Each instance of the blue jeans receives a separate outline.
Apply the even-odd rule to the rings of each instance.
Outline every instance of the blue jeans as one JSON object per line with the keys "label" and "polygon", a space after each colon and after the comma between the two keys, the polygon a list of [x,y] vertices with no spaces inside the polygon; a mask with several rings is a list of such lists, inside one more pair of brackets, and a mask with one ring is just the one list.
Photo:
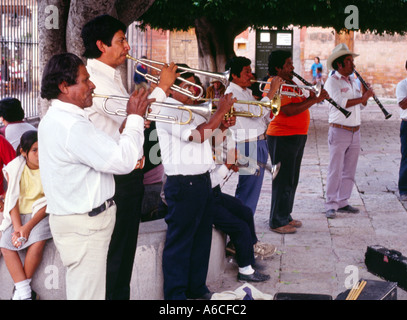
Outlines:
{"label": "blue jeans", "polygon": [[[264,167],[258,167],[258,171],[255,175],[253,172],[249,172],[244,168],[239,170],[239,177],[235,195],[242,203],[250,208],[254,216],[261,191],[264,175]],[[257,162],[264,164],[266,164],[268,159],[268,149],[266,140],[259,140],[257,141],[240,143],[236,144],[240,154],[250,158],[249,163],[250,167],[257,166]]]}
{"label": "blue jeans", "polygon": [[401,155],[400,167],[399,172],[399,176],[398,187],[400,195],[407,194],[407,121],[401,121],[400,130]]}

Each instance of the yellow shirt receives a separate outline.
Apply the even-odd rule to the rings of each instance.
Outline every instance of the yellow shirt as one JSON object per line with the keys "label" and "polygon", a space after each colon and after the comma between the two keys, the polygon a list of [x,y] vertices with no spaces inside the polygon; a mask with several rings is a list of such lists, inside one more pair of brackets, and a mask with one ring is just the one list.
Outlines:
{"label": "yellow shirt", "polygon": [[40,169],[32,170],[26,165],[23,170],[20,181],[20,185],[19,208],[20,214],[32,214],[32,206],[35,201],[43,197],[44,193],[40,177]]}

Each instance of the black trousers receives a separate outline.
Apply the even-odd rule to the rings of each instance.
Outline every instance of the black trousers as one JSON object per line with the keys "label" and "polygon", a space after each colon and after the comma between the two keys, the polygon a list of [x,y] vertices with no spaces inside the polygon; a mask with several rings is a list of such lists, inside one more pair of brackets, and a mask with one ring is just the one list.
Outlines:
{"label": "black trousers", "polygon": [[168,176],[164,188],[165,198],[168,205],[168,211],[165,218],[168,227],[162,260],[164,281],[164,300],[184,300],[188,298],[198,298],[209,292],[206,283],[212,236],[213,213],[215,210],[209,173],[204,174],[184,176]]}
{"label": "black trousers", "polygon": [[106,300],[130,300],[130,282],[132,274],[134,259],[137,246],[137,242],[141,213],[142,202],[144,193],[143,176],[142,170],[138,169],[126,175],[119,175],[115,176],[116,192],[115,190],[114,200],[117,206],[116,221],[109,248],[107,260]]}
{"label": "black trousers", "polygon": [[236,249],[236,261],[239,267],[243,267],[254,264],[255,260],[253,246],[258,240],[255,232],[255,228],[253,214],[251,209],[243,204],[240,200],[227,194],[222,193],[220,187],[218,186],[213,189],[215,201],[218,204],[217,209],[214,213],[214,217],[213,222],[216,229],[220,230],[229,236]]}
{"label": "black trousers", "polygon": [[295,135],[291,136],[267,136],[267,140],[271,159],[271,163],[275,164],[281,161],[281,166],[278,174],[272,182],[272,195],[269,225],[272,228],[276,228],[287,225],[292,219],[291,214],[293,207],[295,195],[298,184],[301,164],[305,146],[307,139],[307,135]]}

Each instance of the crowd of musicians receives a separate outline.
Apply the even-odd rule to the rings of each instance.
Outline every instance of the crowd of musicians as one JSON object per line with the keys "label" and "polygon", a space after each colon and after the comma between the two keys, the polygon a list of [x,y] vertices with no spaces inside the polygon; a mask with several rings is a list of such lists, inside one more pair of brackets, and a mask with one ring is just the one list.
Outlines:
{"label": "crowd of musicians", "polygon": [[[254,218],[265,174],[273,174],[269,225],[271,231],[283,234],[295,233],[303,224],[291,216],[310,122],[310,108],[326,100],[329,107],[329,125],[328,142],[330,155],[326,187],[326,218],[335,218],[337,212],[359,213],[348,201],[352,191],[360,148],[361,111],[374,94],[369,85],[363,86],[354,76],[356,55],[343,43],[335,47],[327,62],[327,67],[332,70],[323,87],[296,82],[291,51],[276,50],[270,53],[268,64],[268,80],[257,83],[252,72],[250,59],[234,56],[225,65],[227,80],[224,87],[218,77],[211,82],[205,102],[195,95],[199,90],[195,71],[184,64],[162,63],[157,77],[147,86],[139,87],[129,95],[122,82],[121,66],[127,62],[130,47],[127,41],[125,24],[108,15],[102,15],[86,23],[81,34],[85,50],[82,58],[70,53],[57,54],[46,63],[41,84],[41,97],[52,102],[28,148],[16,147],[17,157],[8,163],[5,170],[9,187],[5,198],[0,247],[15,285],[12,299],[32,299],[35,293],[30,286],[31,279],[40,262],[45,241],[52,237],[66,271],[66,299],[129,299],[131,278],[136,249],[144,189],[142,168],[158,151],[144,149],[149,138],[144,132],[152,128],[156,129],[163,172],[158,174],[163,186],[159,206],[164,210],[167,228],[162,260],[164,300],[210,299],[212,294],[206,284],[213,226],[227,235],[238,266],[237,280],[260,283],[271,277],[264,273],[265,265],[256,256],[270,257],[275,251],[275,246],[257,241]],[[232,172],[239,176],[234,196],[223,193],[221,187]],[[20,249],[28,249],[24,266],[17,255]],[[122,112],[106,112],[107,102],[110,109]],[[261,90],[250,90],[260,83]],[[272,167],[267,167],[269,155]]]}

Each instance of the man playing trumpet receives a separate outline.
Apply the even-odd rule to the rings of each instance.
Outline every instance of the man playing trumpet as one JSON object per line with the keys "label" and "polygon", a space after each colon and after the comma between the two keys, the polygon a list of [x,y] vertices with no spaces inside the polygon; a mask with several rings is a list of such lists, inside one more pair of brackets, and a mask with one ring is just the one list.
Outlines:
{"label": "man playing trumpet", "polygon": [[[293,90],[298,92],[299,97],[293,96],[281,95],[281,107],[280,112],[270,124],[267,130],[267,140],[272,163],[277,163],[282,162],[279,173],[272,183],[272,197],[269,224],[272,231],[279,233],[295,233],[296,229],[302,226],[301,221],[293,219],[291,215],[293,207],[296,189],[298,184],[302,158],[306,142],[310,119],[309,108],[314,105],[328,98],[327,92],[323,89],[318,97],[311,91],[309,98],[303,96],[301,89],[293,87]],[[271,53],[269,57],[269,74],[273,77],[279,76],[287,83],[291,85],[296,85],[293,81],[293,73],[294,69],[291,52],[287,51],[279,50]]]}
{"label": "man playing trumpet", "polygon": [[[262,164],[266,164],[268,159],[268,152],[265,132],[268,124],[271,120],[271,115],[270,110],[264,108],[263,116],[257,117],[237,117],[236,121],[236,125],[230,128],[233,134],[233,138],[240,154],[256,161]],[[226,70],[230,69],[230,83],[224,94],[232,93],[234,98],[240,101],[255,101],[250,88],[254,79],[251,68],[251,63],[250,59],[243,57],[234,57],[226,64]],[[260,166],[259,175],[255,175],[244,170],[239,170],[239,178],[235,196],[251,209],[254,215],[257,207],[264,176],[264,167]],[[281,78],[277,77],[272,81],[272,88],[262,100],[267,101],[271,101],[282,82]],[[257,107],[251,106],[244,104],[235,103],[233,107],[236,112],[249,110],[254,114],[258,114]]]}
{"label": "man playing trumpet", "polygon": [[[164,220],[168,225],[163,255],[164,299],[168,300],[201,299],[210,299],[211,295],[206,285],[206,279],[211,245],[213,216],[218,209],[213,193],[210,173],[215,167],[210,140],[218,133],[221,137],[219,142],[223,141],[223,132],[230,126],[234,124],[234,119],[224,119],[225,114],[229,112],[235,100],[230,94],[221,97],[215,113],[208,120],[196,114],[193,121],[187,124],[157,122],[156,124],[164,170],[167,177],[164,187],[165,199],[169,208]],[[164,102],[168,103],[189,105],[193,103],[190,97],[171,89],[171,97]],[[189,118],[188,111],[182,110],[161,108],[161,113],[183,120],[183,114]],[[174,83],[193,92],[193,87],[189,84],[178,80]],[[187,72],[180,76],[193,83],[195,74]]]}
{"label": "man playing trumpet", "polygon": [[[141,207],[144,191],[142,167],[144,166],[141,158],[136,168],[129,175],[115,175],[115,181],[116,189],[114,199],[117,206],[116,223],[110,244],[107,265],[106,299],[113,299],[128,300],[130,296],[130,282],[137,243],[139,224],[141,217]],[[122,82],[120,66],[124,64],[130,48],[125,35],[126,27],[123,23],[108,15],[102,15],[88,22],[84,27],[81,35],[84,43],[85,51],[84,55],[87,59],[87,68],[92,82],[96,85],[97,93],[128,97],[129,95]],[[87,109],[89,118],[98,128],[104,131],[117,140],[124,120],[123,116],[107,114],[102,107],[103,99],[94,98],[92,107]],[[173,63],[163,68],[161,73],[160,82],[150,96],[158,101],[162,101],[166,98],[166,94],[176,78],[176,67]],[[110,107],[118,109],[125,109],[126,100],[109,100]]]}

